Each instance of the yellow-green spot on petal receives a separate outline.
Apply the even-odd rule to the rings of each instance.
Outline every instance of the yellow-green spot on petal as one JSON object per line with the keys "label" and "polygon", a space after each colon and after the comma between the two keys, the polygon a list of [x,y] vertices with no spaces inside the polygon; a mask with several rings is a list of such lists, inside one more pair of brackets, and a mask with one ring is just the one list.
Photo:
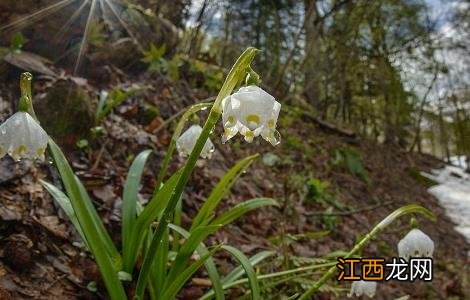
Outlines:
{"label": "yellow-green spot on petal", "polygon": [[254,134],[251,130],[247,130],[244,134],[245,137],[254,137]]}
{"label": "yellow-green spot on petal", "polygon": [[38,148],[36,151],[36,155],[39,156],[39,157],[44,155],[45,151],[45,149],[43,148]]}
{"label": "yellow-green spot on petal", "polygon": [[23,144],[19,146],[17,152],[18,150],[18,154],[24,154],[22,153],[26,152],[27,149],[25,145],[23,145]]}
{"label": "yellow-green spot on petal", "polygon": [[228,116],[227,120],[229,124],[229,125],[233,125],[235,122],[235,117],[231,115],[229,116]]}
{"label": "yellow-green spot on petal", "polygon": [[251,114],[246,117],[246,121],[249,123],[255,123],[257,125],[261,124],[260,123],[260,118],[259,116],[254,114]]}
{"label": "yellow-green spot on petal", "polygon": [[267,123],[268,125],[268,127],[273,128],[275,124],[275,121],[273,119],[269,119]]}

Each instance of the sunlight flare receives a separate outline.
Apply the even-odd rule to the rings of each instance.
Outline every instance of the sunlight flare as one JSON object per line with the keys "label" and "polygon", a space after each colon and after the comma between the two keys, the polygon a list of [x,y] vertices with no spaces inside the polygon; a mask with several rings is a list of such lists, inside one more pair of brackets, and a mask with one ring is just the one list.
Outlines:
{"label": "sunlight flare", "polygon": [[23,17],[4,26],[0,27],[0,32],[5,31],[12,31],[20,29],[26,27],[55,13],[59,11],[65,7],[71,4],[77,0],[63,0],[39,10],[36,12]]}
{"label": "sunlight flare", "polygon": [[86,50],[86,47],[88,43],[88,39],[90,31],[90,27],[93,17],[97,2],[97,0],[91,0],[91,6],[88,15],[83,37],[80,46],[79,52],[74,69],[73,74],[77,73],[84,55]]}

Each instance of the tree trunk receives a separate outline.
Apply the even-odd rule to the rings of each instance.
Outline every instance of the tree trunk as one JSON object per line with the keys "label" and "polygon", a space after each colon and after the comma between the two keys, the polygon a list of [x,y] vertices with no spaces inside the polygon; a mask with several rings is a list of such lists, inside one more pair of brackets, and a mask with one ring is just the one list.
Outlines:
{"label": "tree trunk", "polygon": [[321,58],[320,45],[320,37],[318,24],[314,21],[318,18],[318,13],[316,7],[316,0],[304,0],[304,4],[306,15],[311,17],[305,20],[305,46],[306,44],[305,52],[309,53],[305,60],[304,68],[305,84],[303,93],[306,98],[316,109],[319,113],[324,111],[321,109],[320,88],[320,81],[318,69]]}

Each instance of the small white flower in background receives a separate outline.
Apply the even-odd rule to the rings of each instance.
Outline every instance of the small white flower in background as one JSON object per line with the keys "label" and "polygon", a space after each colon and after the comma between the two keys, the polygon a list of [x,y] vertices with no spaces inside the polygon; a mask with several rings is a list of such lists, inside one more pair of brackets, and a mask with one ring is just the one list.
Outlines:
{"label": "small white flower in background", "polygon": [[5,121],[0,127],[0,158],[7,154],[9,154],[14,160],[18,161],[23,158],[44,160],[44,155],[48,140],[48,135],[34,119],[32,116],[25,112],[19,111]]}
{"label": "small white flower in background", "polygon": [[247,142],[252,142],[254,138],[260,135],[267,141],[274,145],[280,144],[280,136],[276,129],[276,125],[279,113],[281,108],[281,104],[275,100],[275,98],[259,87],[254,85],[240,88],[237,92],[226,98],[222,101],[223,112],[222,116],[224,129],[224,133],[222,139],[223,144],[238,133],[242,134]]}
{"label": "small white flower in background", "polygon": [[374,297],[376,292],[377,287],[377,283],[374,281],[366,281],[360,280],[362,281],[354,281],[352,284],[351,289],[347,296],[350,297],[354,295],[354,296],[359,297],[363,295],[367,295],[370,298]]}
{"label": "small white flower in background", "polygon": [[398,245],[398,249],[399,257],[402,257],[408,260],[411,257],[420,257],[424,256],[427,257],[431,257],[433,253],[434,249],[434,243],[430,237],[418,229],[412,229],[404,238],[399,241]]}
{"label": "small white flower in background", "polygon": [[[202,131],[202,127],[198,125],[193,125],[185,131],[177,140],[176,145],[178,151],[180,155],[184,157],[189,155],[192,151]],[[206,142],[200,155],[203,158],[210,158],[212,153],[214,150],[214,146],[211,140],[209,138]]]}

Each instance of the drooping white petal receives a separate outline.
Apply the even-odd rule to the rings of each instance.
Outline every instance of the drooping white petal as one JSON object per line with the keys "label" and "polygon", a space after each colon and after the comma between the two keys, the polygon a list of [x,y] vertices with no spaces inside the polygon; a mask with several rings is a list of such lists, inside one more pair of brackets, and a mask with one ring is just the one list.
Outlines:
{"label": "drooping white petal", "polygon": [[0,127],[0,158],[8,153],[12,158],[18,161],[23,158],[32,159],[38,159],[43,160],[46,147],[47,147],[48,137],[47,133],[42,128],[27,112],[17,112],[3,123]]}
{"label": "drooping white petal", "polygon": [[402,258],[408,259],[411,257],[420,257],[424,256],[427,257],[431,257],[433,253],[434,249],[434,243],[430,237],[418,229],[412,229],[403,239],[399,241],[398,245],[398,249],[399,257],[404,257]]}
{"label": "drooping white petal", "polygon": [[223,111],[222,118],[224,129],[224,133],[222,137],[222,143],[224,143],[230,139],[238,133],[239,129],[238,115],[239,101],[235,100],[232,101],[231,96],[227,96],[222,102]]}
{"label": "drooping white petal", "polygon": [[240,101],[239,120],[246,127],[253,131],[267,123],[267,118],[270,116],[276,102],[275,98],[257,86],[249,86],[247,87],[243,87],[236,93],[232,95],[232,99],[236,99]]}
{"label": "drooping white petal", "polygon": [[275,98],[257,86],[241,87],[237,92],[224,99],[222,104],[223,110],[222,116],[224,129],[224,134],[222,138],[222,143],[228,140],[238,133],[242,134],[247,142],[252,142],[254,138],[260,135],[266,140],[275,145],[279,143],[278,133],[276,131],[276,125],[281,106],[281,104],[275,100]]}
{"label": "drooping white petal", "polygon": [[354,281],[352,284],[351,289],[347,296],[350,297],[354,295],[354,296],[359,297],[363,295],[367,295],[370,298],[374,297],[376,292],[377,287],[377,283],[374,281],[366,281],[360,280],[362,281]]}
{"label": "drooping white petal", "polygon": [[[202,127],[198,125],[193,125],[185,131],[177,140],[176,145],[179,155],[184,157],[189,155],[192,151],[202,131]],[[206,142],[200,155],[203,158],[209,158],[214,150],[214,146],[211,140],[209,138]]]}

